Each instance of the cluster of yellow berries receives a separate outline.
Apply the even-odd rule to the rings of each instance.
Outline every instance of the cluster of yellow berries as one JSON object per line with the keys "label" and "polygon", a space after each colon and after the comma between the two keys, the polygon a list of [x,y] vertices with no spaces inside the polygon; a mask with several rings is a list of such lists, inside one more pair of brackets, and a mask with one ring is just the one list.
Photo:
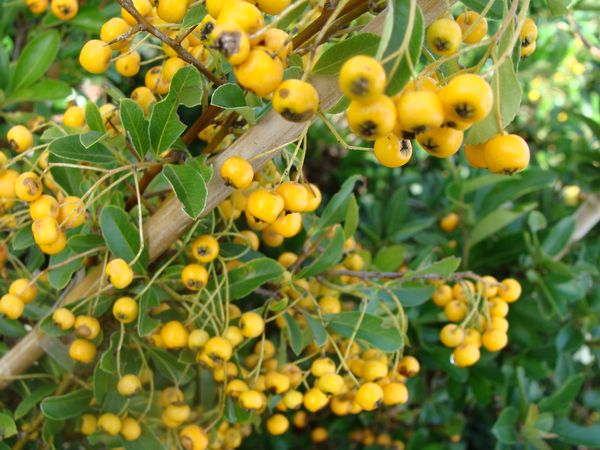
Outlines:
{"label": "cluster of yellow berries", "polygon": [[141,424],[132,417],[120,417],[113,413],[105,413],[97,417],[91,414],[85,414],[80,417],[80,432],[85,435],[90,435],[98,432],[102,432],[109,436],[113,436],[120,435],[126,441],[134,441],[138,439],[142,432]]}
{"label": "cluster of yellow berries", "polygon": [[350,434],[350,439],[354,442],[364,445],[365,447],[376,446],[394,450],[405,450],[405,445],[403,441],[397,439],[393,439],[389,433],[384,432],[376,434],[370,429],[366,428],[364,429],[355,429]]}
{"label": "cluster of yellow berries", "polygon": [[[11,209],[17,201],[29,203],[29,215],[32,221],[31,229],[35,242],[44,253],[51,255],[61,252],[65,247],[67,242],[65,229],[76,228],[84,222],[86,216],[83,202],[79,197],[63,195],[49,173],[45,171],[42,176],[32,171],[20,173],[11,169],[1,169],[0,174],[0,200],[5,211]],[[33,135],[27,128],[21,125],[16,125],[10,129],[7,135],[7,139],[15,151],[21,153],[30,149],[33,142]],[[17,226],[15,217],[6,213],[3,217],[4,224],[10,228]],[[48,167],[46,150],[36,164],[43,170]],[[44,188],[43,183],[49,189],[54,191],[54,195],[43,194]],[[6,163],[6,156],[1,153],[2,164]]]}
{"label": "cluster of yellow berries", "polygon": [[[220,52],[233,67],[233,73],[241,86],[261,97],[272,97],[274,109],[286,119],[296,122],[310,120],[319,107],[319,94],[310,83],[297,79],[283,80],[288,57],[292,51],[292,41],[285,31],[271,27],[265,27],[264,13],[273,15],[281,12],[290,4],[290,0],[252,2],[240,0],[222,1],[208,1],[206,5],[208,13],[193,31],[178,41],[179,45],[193,57],[203,64],[208,64],[212,61],[211,50]],[[132,77],[140,73],[141,57],[136,45],[132,45],[132,28],[136,23],[136,19],[123,9],[120,17],[114,17],[102,25],[99,39],[90,40],[81,48],[80,63],[89,73],[100,74],[107,71],[113,59],[113,50],[121,53],[114,60],[115,68],[123,77]],[[165,29],[170,37],[177,40],[177,29],[188,8],[188,3],[174,0],[160,0],[155,8],[149,0],[136,0],[132,4],[142,16],[155,26]],[[132,97],[142,97],[151,101],[154,94],[167,94],[175,72],[188,65],[174,49],[164,44],[163,49],[167,57],[163,64],[151,67],[145,74],[145,87],[148,91],[139,91]]]}
{"label": "cluster of yellow berries", "polygon": [[18,278],[11,283],[7,294],[3,295],[0,299],[0,314],[1,314],[12,320],[16,320],[20,318],[24,311],[25,305],[34,301],[37,295],[37,288],[35,282],[24,278]]}
{"label": "cluster of yellow berries", "polygon": [[79,4],[78,0],[25,0],[25,4],[31,13],[36,14],[42,14],[46,12],[49,6],[52,13],[58,19],[66,21],[74,18],[77,14],[79,10]]}
{"label": "cluster of yellow berries", "polygon": [[[456,154],[462,145],[465,130],[475,123],[484,119],[491,111],[494,101],[491,86],[477,74],[460,74],[451,79],[446,86],[440,88],[432,77],[409,82],[402,92],[391,98],[385,95],[386,76],[383,66],[374,58],[366,56],[357,56],[350,59],[343,66],[339,77],[341,91],[352,100],[347,111],[348,123],[354,132],[365,139],[374,140],[374,155],[382,165],[393,168],[402,166],[407,163],[412,155],[411,138],[415,137],[420,146],[432,156],[446,158]],[[485,167],[495,173],[513,173],[527,167],[529,160],[529,150],[525,141],[517,135],[499,135],[480,146],[467,146],[467,158],[476,167]]]}
{"label": "cluster of yellow berries", "polygon": [[[415,138],[421,147],[433,157],[447,158],[457,153],[463,144],[464,132],[474,124],[486,118],[494,106],[494,96],[489,83],[475,73],[461,73],[453,77],[442,87],[435,78],[424,76],[413,80],[399,93],[391,97],[385,95],[387,80],[384,68],[380,62],[369,56],[360,55],[351,58],[343,64],[339,77],[339,83],[342,93],[351,100],[347,113],[348,124],[353,131],[362,138],[374,141],[374,153],[377,160],[386,167],[394,168],[404,166],[412,157],[412,145],[410,139]],[[502,133],[479,145],[465,145],[467,160],[476,168],[485,168],[494,173],[512,174],[524,169],[529,164],[530,154],[527,143],[517,135]],[[444,18],[436,20],[427,30],[427,43],[435,54],[444,55],[456,53],[462,41],[469,43],[479,42],[487,32],[486,19],[469,10],[456,20]],[[522,30],[529,30],[532,23],[529,19]]]}
{"label": "cluster of yellow berries", "polygon": [[235,189],[229,197],[219,205],[219,210],[226,220],[237,220],[244,212],[248,226],[252,229],[241,232],[244,238],[238,239],[238,243],[250,243],[254,250],[258,249],[259,241],[254,231],[261,231],[264,243],[272,247],[276,247],[282,244],[285,238],[290,238],[298,234],[302,229],[302,213],[312,212],[316,210],[320,204],[322,198],[321,193],[317,186],[309,183],[305,184],[293,181],[281,181],[281,176],[274,166],[270,165],[266,172],[256,177],[252,165],[243,157],[233,156],[224,161],[220,168],[220,174],[225,183]]}
{"label": "cluster of yellow berries", "polygon": [[517,280],[509,278],[499,282],[493,277],[488,275],[483,277],[475,284],[469,280],[463,280],[451,286],[447,284],[440,284],[436,289],[432,297],[433,302],[443,310],[447,320],[452,323],[447,324],[440,330],[440,340],[445,347],[453,348],[452,358],[455,365],[462,367],[467,367],[476,363],[480,358],[480,349],[482,345],[488,352],[497,352],[504,348],[508,342],[507,332],[509,327],[507,317],[509,310],[509,304],[518,300],[521,295],[521,286]]}

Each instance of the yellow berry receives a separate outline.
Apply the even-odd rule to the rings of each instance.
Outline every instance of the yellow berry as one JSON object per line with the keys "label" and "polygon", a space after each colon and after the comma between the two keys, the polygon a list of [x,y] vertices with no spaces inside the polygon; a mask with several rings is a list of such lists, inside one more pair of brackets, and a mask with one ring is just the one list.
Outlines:
{"label": "yellow berry", "polygon": [[6,137],[12,149],[20,153],[25,151],[32,147],[33,143],[33,135],[29,129],[22,125],[18,125],[11,127],[6,136]]}
{"label": "yellow berry", "polygon": [[79,61],[82,67],[87,71],[93,74],[101,74],[107,71],[109,67],[112,54],[111,48],[102,41],[100,40],[90,40],[84,44],[80,52]]}
{"label": "yellow berry", "polygon": [[130,297],[120,297],[113,305],[113,310],[112,308],[113,315],[117,320],[125,324],[131,323],[137,318],[138,314],[138,305],[137,301]]}
{"label": "yellow berry", "polygon": [[94,359],[96,355],[96,348],[93,343],[85,339],[75,339],[71,344],[69,348],[69,356],[74,360],[82,363],[87,364],[91,363]]}

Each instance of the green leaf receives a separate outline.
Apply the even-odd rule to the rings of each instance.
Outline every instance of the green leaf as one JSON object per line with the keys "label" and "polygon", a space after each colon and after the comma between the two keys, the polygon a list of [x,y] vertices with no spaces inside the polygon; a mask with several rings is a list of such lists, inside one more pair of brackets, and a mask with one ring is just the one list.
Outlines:
{"label": "green leaf", "polygon": [[254,259],[229,272],[229,281],[230,299],[235,300],[246,296],[265,283],[280,277],[283,273],[283,268],[276,260],[264,257]]}
{"label": "green leaf", "polygon": [[104,241],[101,236],[95,234],[89,233],[91,234],[78,234],[70,236],[67,244],[70,249],[77,254],[85,252],[92,249],[104,246]]}
{"label": "green leaf", "polygon": [[155,434],[154,430],[142,424],[141,426],[142,430],[142,433],[139,438],[134,441],[124,441],[124,448],[127,450],[141,450],[158,449],[163,447],[163,444]]}
{"label": "green leaf", "polygon": [[173,78],[168,95],[154,106],[151,113],[149,134],[150,142],[155,153],[157,155],[171,147],[179,137],[186,127],[180,120],[177,111],[180,105],[191,107],[202,103],[203,82],[201,74],[192,66],[188,66],[178,71]]}
{"label": "green leaf", "polygon": [[54,100],[62,100],[71,94],[71,86],[64,81],[52,79],[43,79],[30,86],[25,86],[9,95],[9,102],[28,102]]}
{"label": "green leaf", "polygon": [[355,175],[348,178],[341,187],[339,192],[335,194],[327,204],[321,215],[316,225],[316,230],[321,230],[329,226],[342,221],[346,216],[350,198],[356,182],[360,179],[360,175]]}
{"label": "green leaf", "polygon": [[[521,103],[522,91],[520,84],[515,72],[513,62],[509,57],[504,62],[494,73],[490,84],[494,93],[494,109],[499,105],[502,122],[504,127],[508,126],[514,119],[520,108]],[[466,144],[480,144],[485,142],[502,131],[498,125],[495,110],[492,110],[485,119],[477,123],[470,129],[466,138]],[[512,40],[514,31],[512,24],[500,38],[500,43],[498,47],[498,53],[501,54],[506,47]]]}
{"label": "green leaf", "polygon": [[[495,0],[491,6],[488,13],[486,17],[498,20],[504,18],[504,0]],[[480,13],[487,8],[488,0],[463,0],[462,3],[466,5],[468,8]]]}
{"label": "green leaf", "polygon": [[186,365],[178,361],[177,357],[165,350],[154,348],[148,348],[148,354],[159,372],[165,377],[170,380],[176,385],[187,383],[192,376],[194,376],[194,372],[186,369]]}
{"label": "green leaf", "polygon": [[413,307],[418,306],[430,300],[432,295],[435,290],[434,286],[424,286],[421,284],[416,284],[414,285],[404,285],[401,287],[393,290],[394,293],[398,298],[403,307]]}
{"label": "green leaf", "polygon": [[345,241],[345,237],[342,228],[338,226],[333,237],[327,241],[323,251],[315,251],[316,255],[317,255],[308,266],[304,267],[297,276],[300,278],[304,278],[317,275],[326,270],[331,268],[340,261],[343,255],[343,246]]}
{"label": "green leaf", "polygon": [[32,246],[35,242],[33,237],[32,230],[30,226],[26,226],[17,232],[14,236],[12,244],[14,250],[21,250]]}
{"label": "green leaf", "polygon": [[403,345],[403,337],[398,329],[390,327],[385,327],[384,321],[381,317],[369,314],[365,314],[361,321],[361,312],[355,311],[351,312],[344,312],[334,315],[328,315],[324,317],[328,322],[327,328],[334,332],[339,334],[344,337],[349,338],[353,335],[356,328],[359,327],[355,338],[366,342],[370,345],[389,353],[399,350]]}
{"label": "green leaf", "polygon": [[494,175],[507,181],[502,182],[493,187],[487,195],[481,201],[481,209],[476,213],[480,216],[483,216],[497,209],[506,202],[513,202],[522,196],[533,192],[537,192],[546,187],[550,186],[556,178],[556,175],[550,171],[538,169],[531,169],[511,177]]}
{"label": "green leaf", "polygon": [[314,318],[307,313],[303,313],[304,316],[311,331],[316,344],[320,347],[324,346],[327,342],[328,336],[326,329],[318,318]]}
{"label": "green leaf", "polygon": [[238,84],[232,83],[228,83],[220,86],[215,90],[211,98],[211,104],[226,109],[233,109],[247,106],[244,91]]}
{"label": "green leaf", "polygon": [[569,10],[569,6],[572,0],[548,0],[548,6],[553,16],[557,16],[566,15]]}
{"label": "green leaf", "polygon": [[[54,179],[68,194],[72,195],[81,196],[83,193],[83,178],[82,171],[76,168],[68,167],[53,166],[49,169]],[[51,153],[48,159],[50,163],[72,163],[72,161],[66,160],[57,156],[57,155]]]}
{"label": "green leaf", "polygon": [[117,375],[103,370],[99,363],[95,368],[93,375],[92,382],[92,386],[93,390],[94,398],[97,404],[102,405],[109,391],[114,389],[118,380]]}
{"label": "green leaf", "polygon": [[[390,96],[397,93],[406,85],[412,75],[410,60],[412,67],[416,67],[420,57],[424,41],[425,29],[424,17],[419,6],[414,1],[415,7],[415,12],[412,30],[407,50],[404,54],[393,58],[384,65],[388,78],[388,85],[386,91]],[[409,25],[411,2],[404,0],[394,0],[392,3],[392,8],[390,12],[393,16],[392,33],[383,56],[386,57],[396,52],[402,45]]]}
{"label": "green leaf", "polygon": [[207,14],[206,9],[203,3],[200,2],[189,8],[183,20],[182,25],[183,28],[187,28],[196,25],[198,25],[201,21]]}
{"label": "green leaf", "polygon": [[289,314],[285,312],[284,317],[287,325],[288,337],[291,348],[297,357],[302,351],[303,349],[303,333],[295,319]]}
{"label": "green leaf", "polygon": [[359,220],[359,207],[355,196],[352,194],[349,201],[344,222],[344,234],[347,239],[353,236],[358,228]]}
{"label": "green leaf", "polygon": [[600,425],[596,424],[591,426],[582,426],[574,423],[565,418],[563,418],[556,421],[552,431],[558,435],[560,440],[569,444],[587,446],[590,448],[600,448]]}
{"label": "green leaf", "polygon": [[551,257],[559,255],[566,247],[569,243],[572,236],[575,231],[576,220],[574,216],[567,216],[560,220],[557,224],[553,226],[549,233],[543,241],[542,246],[544,253]]}
{"label": "green leaf", "polygon": [[391,245],[393,246],[383,247],[379,249],[374,259],[373,263],[379,270],[388,272],[395,271],[402,265],[404,260],[405,248],[403,245]]}
{"label": "green leaf", "polygon": [[509,406],[502,410],[492,429],[492,433],[502,444],[513,445],[517,443],[517,434],[516,427],[519,417],[519,412],[515,407]]}
{"label": "green leaf", "polygon": [[[73,274],[83,266],[83,258],[77,258],[68,263],[48,272],[48,280],[51,286],[57,289],[64,289],[70,281]],[[67,248],[63,251],[50,257],[49,264],[50,266],[61,263],[78,255],[78,253],[69,248]]]}
{"label": "green leaf", "polygon": [[88,101],[85,107],[85,113],[86,123],[90,129],[90,130],[105,133],[106,129],[99,110],[97,106],[94,102]]}
{"label": "green leaf", "polygon": [[79,135],[79,139],[84,148],[88,149],[90,147],[98,143],[106,137],[106,133],[104,133],[97,131],[90,131]]}
{"label": "green leaf", "polygon": [[42,399],[48,396],[56,390],[56,386],[50,385],[46,385],[38,388],[31,392],[26,396],[23,399],[19,404],[15,410],[14,415],[15,421],[23,417],[29,413]]}
{"label": "green leaf", "polygon": [[205,181],[200,172],[189,165],[166,165],[163,169],[163,175],[174,191],[178,199],[183,205],[183,210],[190,218],[195,219],[199,217],[205,207],[207,194],[207,187]]}
{"label": "green leaf", "polygon": [[136,152],[140,157],[143,160],[147,152],[150,148],[150,143],[148,133],[149,127],[149,123],[144,117],[144,113],[141,107],[131,99],[122,99],[120,106],[120,116],[128,138]]}
{"label": "green leaf", "polygon": [[103,165],[108,165],[115,162],[114,156],[108,148],[101,143],[97,143],[87,148],[82,145],[79,136],[73,135],[53,141],[49,146],[49,152],[71,163],[76,164],[82,161]]}
{"label": "green leaf", "polygon": [[58,30],[51,30],[39,34],[31,40],[23,50],[17,62],[12,79],[12,92],[18,92],[21,88],[30,86],[42,77],[48,69],[54,60],[58,52],[61,40]]}
{"label": "green leaf", "polygon": [[535,210],[529,214],[528,219],[528,224],[530,228],[533,232],[537,232],[546,228],[547,226],[547,221],[543,213],[539,211]]}
{"label": "green leaf", "polygon": [[548,397],[543,398],[539,403],[539,412],[550,412],[556,415],[558,414],[563,415],[568,413],[581,389],[585,378],[583,373],[579,373],[568,378],[561,386],[561,387]]}
{"label": "green leaf", "polygon": [[461,260],[459,258],[451,256],[443,259],[432,264],[426,267],[407,273],[406,278],[407,280],[413,277],[416,277],[424,275],[435,274],[441,276],[439,277],[447,278],[457,270],[460,265]]}
{"label": "green leaf", "polygon": [[7,438],[17,434],[17,429],[16,424],[13,418],[9,414],[4,412],[0,412],[0,437]]}
{"label": "green leaf", "polygon": [[218,87],[214,92],[211,99],[211,104],[221,107],[221,108],[238,112],[250,125],[255,124],[255,116],[254,109],[248,105],[247,99],[242,89],[239,85],[232,83],[228,83]]}
{"label": "green leaf", "polygon": [[139,304],[139,310],[145,313],[138,315],[138,332],[139,336],[148,336],[159,326],[160,322],[159,320],[155,319],[148,313],[151,309],[160,306],[160,300],[155,289],[150,288],[140,297]]}
{"label": "green leaf", "polygon": [[78,417],[87,410],[89,409],[93,396],[91,391],[86,389],[80,389],[64,395],[48,397],[40,403],[41,410],[45,417],[56,420],[64,420]]}
{"label": "green leaf", "polygon": [[375,56],[380,39],[377,35],[369,33],[359,33],[345,40],[334,44],[326,49],[318,59],[313,69],[312,73],[327,75],[333,75],[338,73],[344,63],[353,56],[360,55],[366,55]]}
{"label": "green leaf", "polygon": [[[122,258],[128,262],[132,261],[137,254],[140,248],[139,230],[132,223],[129,216],[121,209],[115,206],[110,205],[102,208],[100,216],[100,227],[104,238],[109,249],[114,257]],[[147,262],[147,252],[145,248],[137,262],[133,267],[134,271],[140,272],[144,272]]]}
{"label": "green leaf", "polygon": [[521,205],[513,210],[505,208],[496,210],[484,217],[478,220],[471,233],[468,243],[470,247],[473,247],[487,238],[495,234],[502,229],[526,214],[537,206],[536,202],[531,204]]}

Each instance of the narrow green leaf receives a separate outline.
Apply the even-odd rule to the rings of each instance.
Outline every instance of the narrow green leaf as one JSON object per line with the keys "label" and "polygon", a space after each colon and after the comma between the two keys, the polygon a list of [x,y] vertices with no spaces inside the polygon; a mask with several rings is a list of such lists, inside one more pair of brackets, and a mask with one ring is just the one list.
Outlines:
{"label": "narrow green leaf", "polygon": [[448,257],[434,263],[428,266],[408,273],[405,279],[409,279],[415,277],[421,276],[422,275],[435,274],[445,278],[448,277],[456,271],[460,265],[461,259],[453,256],[452,257]]}
{"label": "narrow green leaf", "polygon": [[[103,207],[100,216],[100,227],[104,238],[109,249],[114,257],[122,258],[126,261],[132,261],[137,254],[140,248],[140,241],[138,229],[133,224],[129,216],[121,209],[115,206],[110,205]],[[147,261],[147,252],[145,248],[133,269],[142,273],[145,269]]]}
{"label": "narrow green leaf", "polygon": [[92,392],[86,389],[80,389],[64,395],[49,397],[43,400],[40,405],[42,412],[45,417],[56,420],[64,420],[78,417],[90,407],[90,402],[93,397]]}
{"label": "narrow green leaf", "polygon": [[[391,95],[398,93],[406,84],[412,76],[411,66],[414,68],[419,60],[423,44],[425,32],[424,18],[420,8],[415,0],[415,12],[411,35],[409,39],[407,51],[404,55],[399,55],[388,62],[384,65],[388,78],[388,84],[386,92]],[[393,23],[391,35],[384,56],[384,58],[398,51],[401,47],[405,38],[405,34],[409,27],[411,2],[404,0],[394,0],[392,4]]]}
{"label": "narrow green leaf", "polygon": [[369,33],[360,33],[333,45],[326,49],[317,61],[313,69],[313,73],[328,75],[333,75],[338,73],[344,63],[353,56],[360,55],[367,55],[374,56],[377,50],[379,43],[379,36]]}
{"label": "narrow green leaf", "polygon": [[38,388],[33,391],[23,398],[15,410],[14,415],[15,421],[23,417],[27,414],[44,398],[48,396],[56,390],[56,386],[50,385],[46,385]]}
{"label": "narrow green leaf", "polygon": [[138,315],[138,334],[143,337],[151,334],[159,325],[160,321],[154,318],[149,314],[147,312],[160,305],[160,300],[155,289],[150,288],[140,297],[139,306],[140,311],[146,312],[146,313]]}
{"label": "narrow green leaf", "polygon": [[37,35],[31,40],[23,50],[17,62],[12,79],[12,92],[18,92],[21,88],[30,86],[42,77],[48,69],[54,60],[58,52],[60,44],[60,35],[58,30],[50,30]]}
{"label": "narrow green leaf", "polygon": [[324,316],[328,323],[328,328],[344,337],[348,338],[352,336],[357,328],[356,338],[365,342],[385,352],[393,352],[399,350],[403,344],[403,337],[398,329],[384,326],[384,322],[381,317],[369,314],[364,314],[361,321],[361,312],[353,311],[355,312],[343,312],[339,314]]}
{"label": "narrow green leaf", "polygon": [[572,236],[575,230],[575,226],[576,224],[574,216],[567,216],[560,220],[557,224],[553,226],[549,233],[543,241],[542,246],[544,253],[551,257],[559,255],[566,247],[569,243]]}
{"label": "narrow green leaf", "polygon": [[276,260],[264,257],[254,259],[229,272],[229,283],[230,299],[235,300],[246,296],[265,283],[278,278],[283,274],[283,268]]}
{"label": "narrow green leaf", "polygon": [[191,107],[202,103],[203,82],[201,74],[192,66],[188,66],[178,71],[173,78],[168,96],[154,105],[150,119],[149,139],[156,156],[171,147],[179,137],[186,127],[180,120],[177,112],[179,105]]}
{"label": "narrow green leaf", "polygon": [[329,226],[342,221],[346,216],[348,205],[350,201],[350,196],[354,188],[356,182],[360,179],[360,175],[355,175],[348,178],[343,184],[339,192],[335,194],[327,204],[316,225],[316,230],[321,230]]}
{"label": "narrow green leaf", "polygon": [[183,205],[183,210],[190,218],[195,219],[199,217],[205,207],[207,194],[207,187],[205,181],[200,172],[189,165],[166,165],[163,169],[163,176],[171,186],[178,199]]}
{"label": "narrow green leaf", "polygon": [[481,219],[477,222],[470,235],[469,246],[473,247],[480,242],[496,233],[505,227],[526,214],[537,206],[537,203],[532,203],[534,204],[522,205],[517,209],[513,210],[505,208],[496,210]]}
{"label": "narrow green leaf", "polygon": [[51,266],[61,263],[69,259],[73,259],[72,261],[55,269],[51,270],[48,274],[48,280],[51,286],[57,289],[64,289],[70,281],[73,274],[83,266],[83,258],[74,259],[78,254],[70,248],[67,248],[59,253],[50,257],[49,264]]}
{"label": "narrow green leaf", "polygon": [[150,147],[149,136],[149,122],[144,118],[144,113],[140,106],[131,99],[122,99],[120,106],[120,116],[127,136],[136,152],[140,157],[143,160]]}
{"label": "narrow green leaf", "polygon": [[285,312],[284,317],[287,325],[288,337],[291,348],[297,356],[302,352],[303,348],[303,333],[295,319],[289,314]]}
{"label": "narrow green leaf", "polygon": [[54,100],[62,100],[71,94],[71,88],[69,84],[61,80],[49,79],[43,79],[30,86],[24,86],[10,94],[8,100],[10,103],[23,102],[28,102]]}
{"label": "narrow green leaf", "polygon": [[316,344],[320,347],[324,346],[326,344],[328,337],[327,331],[318,318],[314,318],[307,313],[303,313],[304,316],[311,331]]}
{"label": "narrow green leaf", "polygon": [[405,249],[404,245],[392,245],[394,246],[383,247],[379,249],[374,259],[373,263],[379,270],[389,272],[398,270],[404,261]]}
{"label": "narrow green leaf", "polygon": [[[83,178],[82,171],[76,168],[55,166],[49,168],[53,178],[68,194],[79,196],[83,195]],[[52,153],[51,152],[48,159],[50,163],[72,163],[72,161],[64,159]]]}
{"label": "narrow green leaf", "polygon": [[85,113],[86,123],[90,129],[90,130],[104,133],[106,130],[103,119],[97,106],[94,102],[88,101],[85,108]]}
{"label": "narrow green leaf", "polygon": [[344,220],[344,234],[347,239],[353,236],[358,228],[359,220],[359,207],[355,196],[351,195],[346,212],[346,216]]}
{"label": "narrow green leaf", "polygon": [[82,161],[103,165],[109,165],[115,162],[114,156],[108,148],[101,143],[97,143],[87,148],[82,145],[79,136],[73,135],[53,141],[49,146],[49,152],[61,158],[67,160],[72,164],[76,164]]}
{"label": "narrow green leaf", "polygon": [[7,438],[12,436],[17,433],[17,429],[16,424],[14,420],[8,412],[0,412],[0,438]]}
{"label": "narrow green leaf", "polygon": [[316,251],[316,256],[311,263],[302,269],[298,275],[299,278],[304,278],[317,275],[332,267],[340,261],[343,255],[343,247],[345,239],[344,233],[341,227],[338,226],[333,237],[325,242],[323,251]]}
{"label": "narrow green leaf", "polygon": [[556,421],[552,431],[558,435],[560,440],[569,444],[586,446],[590,448],[600,448],[600,425],[596,424],[591,426],[582,426],[574,423],[565,418]]}
{"label": "narrow green leaf", "polygon": [[569,411],[581,389],[585,378],[583,373],[579,373],[570,377],[561,385],[559,389],[554,392],[548,397],[543,398],[539,403],[539,412],[550,412],[556,415],[560,415],[565,414]]}
{"label": "narrow green leaf", "polygon": [[492,429],[492,434],[502,443],[508,445],[514,445],[517,441],[517,434],[516,427],[519,417],[519,412],[515,407],[509,406],[502,410]]}

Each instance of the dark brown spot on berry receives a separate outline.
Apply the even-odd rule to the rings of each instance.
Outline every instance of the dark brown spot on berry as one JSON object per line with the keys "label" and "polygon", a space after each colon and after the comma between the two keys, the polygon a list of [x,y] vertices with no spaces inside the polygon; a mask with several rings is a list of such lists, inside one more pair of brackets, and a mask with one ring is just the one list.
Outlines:
{"label": "dark brown spot on berry", "polygon": [[475,108],[471,105],[467,103],[463,103],[461,104],[455,105],[454,110],[456,114],[460,117],[464,119],[468,119],[472,117],[473,116],[475,112]]}
{"label": "dark brown spot on berry", "polygon": [[308,120],[313,116],[312,111],[308,110],[303,112],[294,111],[288,108],[284,108],[281,112],[282,117],[292,122],[303,122]]}
{"label": "dark brown spot on berry", "polygon": [[289,94],[289,90],[284,88],[279,90],[279,96],[282,98],[287,98]]}
{"label": "dark brown spot on berry", "polygon": [[378,127],[377,124],[370,120],[367,120],[359,125],[359,128],[360,134],[366,137],[373,137],[377,132]]}
{"label": "dark brown spot on berry", "polygon": [[440,52],[446,51],[450,49],[450,42],[447,40],[438,37],[433,40],[433,44],[436,50]]}
{"label": "dark brown spot on berry", "polygon": [[370,87],[370,83],[368,79],[364,77],[359,77],[351,83],[350,89],[353,94],[357,96],[363,96],[369,93]]}
{"label": "dark brown spot on berry", "polygon": [[221,33],[214,43],[213,48],[222,52],[226,58],[228,58],[240,52],[241,33],[237,31],[226,31]]}

